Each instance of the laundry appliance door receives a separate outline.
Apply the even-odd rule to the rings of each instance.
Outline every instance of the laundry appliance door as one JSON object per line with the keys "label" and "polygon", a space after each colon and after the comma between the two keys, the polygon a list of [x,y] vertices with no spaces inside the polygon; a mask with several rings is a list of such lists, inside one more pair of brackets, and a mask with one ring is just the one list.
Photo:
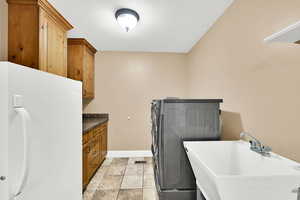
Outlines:
{"label": "laundry appliance door", "polygon": [[151,107],[151,113],[152,127],[151,131],[152,137],[152,152],[154,156],[155,157],[158,152],[158,133],[159,125],[160,109],[160,105],[159,101],[153,101]]}

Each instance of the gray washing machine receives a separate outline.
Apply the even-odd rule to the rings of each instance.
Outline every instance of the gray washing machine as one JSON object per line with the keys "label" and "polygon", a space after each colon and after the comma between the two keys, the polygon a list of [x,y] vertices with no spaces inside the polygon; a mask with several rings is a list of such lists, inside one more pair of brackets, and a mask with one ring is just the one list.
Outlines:
{"label": "gray washing machine", "polygon": [[152,139],[152,146],[155,180],[158,193],[160,200],[197,200],[197,188],[195,178],[191,167],[183,146],[183,141],[197,141],[220,140],[220,132],[219,127],[220,121],[219,117],[220,109],[220,104],[224,101],[221,99],[165,99],[161,100],[153,100],[151,108],[152,130],[151,129]]}

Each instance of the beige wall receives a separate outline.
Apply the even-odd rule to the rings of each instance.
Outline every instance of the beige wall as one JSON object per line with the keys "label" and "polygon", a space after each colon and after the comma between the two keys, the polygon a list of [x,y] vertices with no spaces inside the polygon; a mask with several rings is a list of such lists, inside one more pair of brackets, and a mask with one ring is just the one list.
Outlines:
{"label": "beige wall", "polygon": [[6,0],[0,0],[0,61],[7,60],[7,28],[8,30],[7,23],[7,13],[8,15],[7,9],[7,5]]}
{"label": "beige wall", "polygon": [[272,146],[275,151],[300,162],[300,49],[300,45],[288,44],[266,44],[262,42],[264,38],[300,19],[300,0],[294,0],[279,1],[275,0],[237,0],[233,4],[207,34],[199,42],[188,56],[189,67],[188,78],[189,97],[198,98],[224,98],[223,108],[225,121],[224,134],[225,139],[237,138],[241,130],[248,131],[259,138],[267,144]]}
{"label": "beige wall", "polygon": [[[186,89],[186,55],[182,54],[152,53],[135,53],[113,52],[96,53],[96,77],[95,90],[96,98],[87,105],[83,112],[97,112],[110,114],[109,131],[109,150],[149,150],[151,142],[150,129],[150,104],[152,99],[159,98],[163,98],[167,96],[175,97],[184,97]],[[129,121],[128,116],[131,118]]]}
{"label": "beige wall", "polygon": [[[224,121],[224,139],[236,139],[242,130],[248,131],[273,147],[275,151],[300,162],[300,130],[298,126],[300,107],[300,46],[291,44],[266,44],[262,42],[265,37],[299,20],[300,16],[300,1],[296,0],[279,1],[275,0],[236,0],[233,4],[204,37],[198,43],[189,54],[139,53],[109,52],[97,53],[96,60],[96,98],[86,106],[84,112],[106,112],[110,114],[109,145],[109,150],[148,150],[151,142],[150,133],[150,114],[149,109],[151,99],[172,96],[198,98],[225,98],[222,106]],[[7,7],[6,0],[0,0],[0,60],[7,60]],[[130,121],[126,118],[130,116]]]}

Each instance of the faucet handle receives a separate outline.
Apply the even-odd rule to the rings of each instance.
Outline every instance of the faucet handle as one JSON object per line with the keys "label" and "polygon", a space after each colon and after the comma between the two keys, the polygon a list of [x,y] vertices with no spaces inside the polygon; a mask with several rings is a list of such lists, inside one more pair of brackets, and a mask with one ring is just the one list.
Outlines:
{"label": "faucet handle", "polygon": [[258,143],[256,141],[252,140],[249,141],[250,144],[250,148],[253,150],[257,150],[259,147]]}
{"label": "faucet handle", "polygon": [[249,133],[247,132],[241,132],[240,135],[240,139],[245,138],[249,138],[250,139],[251,137],[252,141],[255,141],[257,143],[258,140]]}
{"label": "faucet handle", "polygon": [[271,152],[272,150],[272,148],[268,146],[263,146],[262,148],[264,152]]}
{"label": "faucet handle", "polygon": [[241,132],[240,135],[240,139],[244,138],[246,134],[245,132]]}
{"label": "faucet handle", "polygon": [[256,146],[257,144],[255,141],[251,140],[249,142],[251,146],[252,148],[252,146]]}

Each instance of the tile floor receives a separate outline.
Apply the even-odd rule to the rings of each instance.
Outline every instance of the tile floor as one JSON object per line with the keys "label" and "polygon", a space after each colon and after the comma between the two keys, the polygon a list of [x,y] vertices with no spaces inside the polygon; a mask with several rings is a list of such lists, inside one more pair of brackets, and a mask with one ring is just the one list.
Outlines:
{"label": "tile floor", "polygon": [[[157,194],[155,186],[153,170],[152,163],[152,158],[115,158],[111,159],[107,158],[104,162],[91,181],[86,190],[84,194],[83,200],[158,200]],[[135,160],[144,160],[148,163],[144,164],[135,164]]]}

